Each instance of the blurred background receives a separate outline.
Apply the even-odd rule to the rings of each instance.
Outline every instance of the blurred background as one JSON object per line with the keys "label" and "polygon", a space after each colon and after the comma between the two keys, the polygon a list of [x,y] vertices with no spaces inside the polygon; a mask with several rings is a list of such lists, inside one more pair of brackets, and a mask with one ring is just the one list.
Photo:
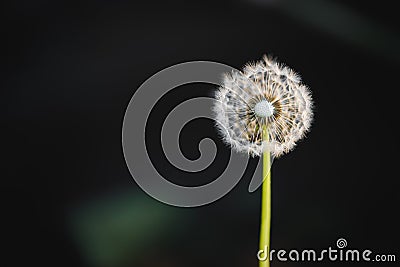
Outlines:
{"label": "blurred background", "polygon": [[[217,61],[238,68],[248,61],[260,59],[265,52],[273,55],[300,73],[313,92],[315,103],[315,120],[311,133],[293,152],[276,161],[273,166],[272,247],[276,249],[323,249],[334,246],[338,238],[346,238],[349,248],[369,249],[377,253],[399,255],[398,181],[398,75],[400,60],[400,39],[396,1],[272,0],[202,1],[132,1],[116,0],[80,1],[2,1],[1,118],[2,140],[1,233],[3,266],[24,266],[30,263],[51,266],[123,267],[128,266],[257,266],[260,190],[250,194],[246,190],[257,162],[253,159],[241,182],[227,196],[207,206],[189,209],[173,207],[158,202],[139,189],[130,175],[124,161],[121,144],[121,128],[125,109],[136,89],[150,76],[166,67],[186,61],[199,60]],[[186,185],[204,184],[217,177],[226,165],[228,150],[217,137],[211,121],[201,119],[186,125],[181,136],[182,152],[191,159],[198,158],[197,142],[207,135],[214,139],[221,154],[210,168],[193,176],[175,171],[162,153],[158,134],[164,117],[176,104],[193,97],[210,95],[215,87],[204,84],[192,84],[175,89],[160,100],[151,116],[150,135],[146,137],[153,162],[172,181]],[[325,262],[314,265],[337,266],[364,265],[367,263]],[[307,266],[313,263],[274,262],[273,266]],[[374,263],[380,266],[394,266],[395,263]]]}

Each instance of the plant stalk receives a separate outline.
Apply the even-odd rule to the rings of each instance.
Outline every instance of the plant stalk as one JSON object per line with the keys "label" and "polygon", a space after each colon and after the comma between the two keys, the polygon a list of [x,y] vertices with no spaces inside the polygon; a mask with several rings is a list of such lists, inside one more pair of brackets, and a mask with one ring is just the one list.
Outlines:
{"label": "plant stalk", "polygon": [[[259,267],[270,267],[270,260],[269,256],[270,248],[270,239],[271,217],[271,173],[270,169],[271,161],[270,151],[265,151],[262,156],[263,164],[263,173],[262,171],[263,179],[262,188],[261,211],[260,239],[260,250],[265,251],[261,256],[266,260],[259,260]],[[262,131],[262,138],[264,142],[268,142],[269,138],[266,125],[264,125]]]}

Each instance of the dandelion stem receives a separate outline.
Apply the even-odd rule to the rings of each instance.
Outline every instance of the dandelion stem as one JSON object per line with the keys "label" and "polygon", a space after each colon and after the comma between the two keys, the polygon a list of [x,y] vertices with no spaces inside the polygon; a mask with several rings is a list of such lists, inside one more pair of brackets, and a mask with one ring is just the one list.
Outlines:
{"label": "dandelion stem", "polygon": [[[267,258],[264,261],[260,260],[258,265],[261,267],[270,267],[270,260],[269,256],[270,248],[270,237],[271,215],[271,179],[270,164],[271,166],[270,151],[264,151],[262,159],[263,161],[263,178],[262,189],[261,212],[260,240],[260,250],[263,250],[265,254],[262,256]],[[267,127],[264,123],[262,130],[262,137],[264,142],[268,142],[269,138],[267,130]]]}

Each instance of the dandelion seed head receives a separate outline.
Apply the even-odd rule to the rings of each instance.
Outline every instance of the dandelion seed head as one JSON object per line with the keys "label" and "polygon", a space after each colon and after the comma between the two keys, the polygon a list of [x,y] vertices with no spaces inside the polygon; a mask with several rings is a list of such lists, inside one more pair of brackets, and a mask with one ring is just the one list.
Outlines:
{"label": "dandelion seed head", "polygon": [[[274,157],[278,157],[292,150],[298,141],[303,138],[310,128],[313,116],[312,109],[312,100],[310,91],[301,81],[300,76],[291,69],[277,62],[269,57],[265,56],[261,61],[247,64],[241,72],[235,71],[224,76],[223,81],[215,96],[217,101],[214,107],[214,111],[218,128],[225,142],[238,152],[245,152],[253,156],[259,156],[265,151],[269,151]],[[266,125],[268,134],[268,142],[262,140],[262,129]]]}

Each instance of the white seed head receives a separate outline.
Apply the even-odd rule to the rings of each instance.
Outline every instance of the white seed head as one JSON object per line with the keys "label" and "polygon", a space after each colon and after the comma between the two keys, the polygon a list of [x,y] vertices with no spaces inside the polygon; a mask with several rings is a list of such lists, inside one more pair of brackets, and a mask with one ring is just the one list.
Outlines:
{"label": "white seed head", "polygon": [[[312,109],[312,100],[310,91],[301,81],[300,77],[291,69],[278,63],[266,55],[260,62],[247,64],[242,72],[235,71],[225,76],[221,85],[216,94],[216,102],[214,110],[218,128],[225,142],[229,144],[238,152],[246,152],[253,156],[259,156],[265,151],[269,151],[274,157],[278,157],[288,152],[294,148],[297,141],[304,137],[310,128],[313,116]],[[263,142],[262,131],[263,126],[267,126],[268,142]]]}
{"label": "white seed head", "polygon": [[269,102],[265,100],[262,100],[255,105],[254,110],[255,115],[261,118],[266,118],[271,116],[272,114],[273,116],[274,109],[273,105]]}

